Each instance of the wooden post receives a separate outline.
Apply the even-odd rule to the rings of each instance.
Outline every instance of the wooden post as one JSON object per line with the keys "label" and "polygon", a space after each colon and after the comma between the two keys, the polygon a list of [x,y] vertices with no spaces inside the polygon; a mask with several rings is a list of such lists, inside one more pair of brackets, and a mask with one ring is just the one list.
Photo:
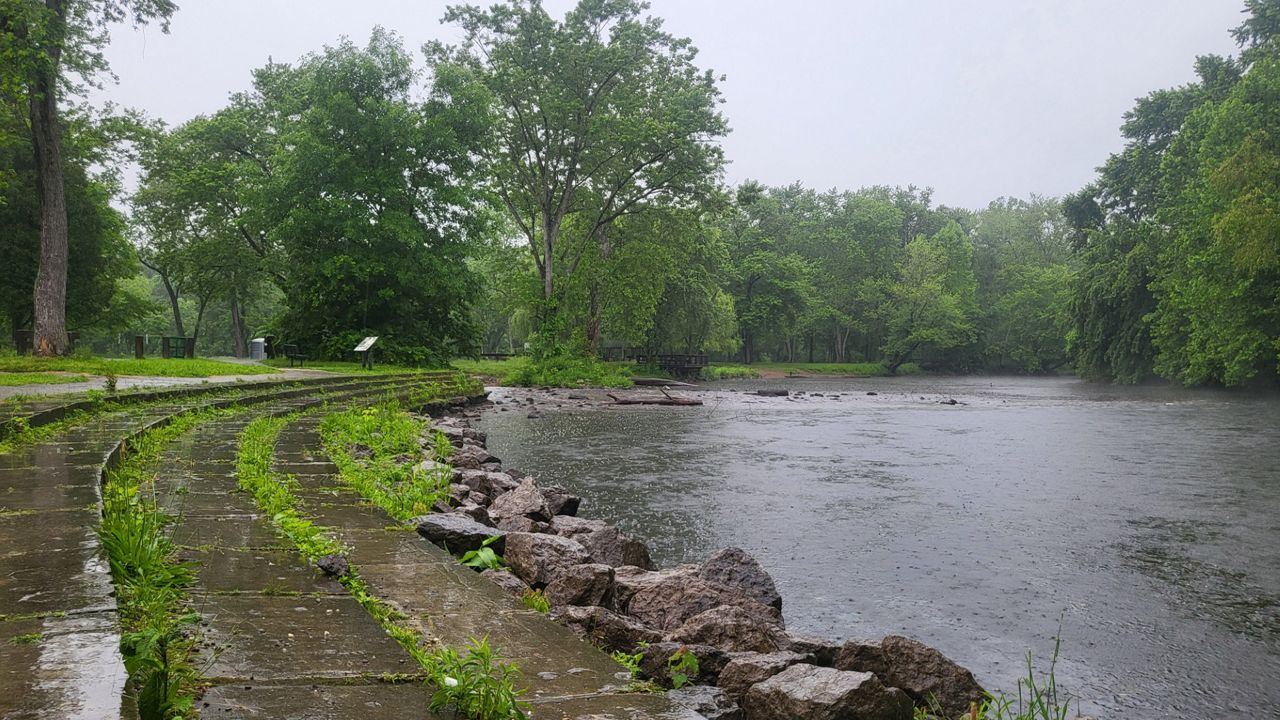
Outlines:
{"label": "wooden post", "polygon": [[143,359],[145,354],[145,339],[143,335],[135,335],[134,340],[134,353],[136,359]]}

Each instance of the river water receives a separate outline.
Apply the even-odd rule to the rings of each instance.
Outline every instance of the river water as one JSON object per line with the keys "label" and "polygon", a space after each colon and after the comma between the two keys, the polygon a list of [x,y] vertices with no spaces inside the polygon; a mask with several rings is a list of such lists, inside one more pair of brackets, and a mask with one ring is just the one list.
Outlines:
{"label": "river water", "polygon": [[[1071,379],[994,378],[794,379],[714,384],[695,392],[707,404],[697,408],[583,406],[560,391],[537,420],[510,404],[528,392],[496,388],[493,397],[505,403],[482,420],[492,451],[507,463],[584,495],[582,515],[610,521],[646,540],[660,566],[699,561],[721,546],[739,545],[759,559],[780,586],[789,630],[841,638],[909,634],[935,646],[976,673],[985,686],[1014,691],[1028,651],[1046,668],[1061,623],[1061,652],[1056,675],[1088,713],[1117,718],[1280,718],[1280,400],[1226,392],[1098,386]],[[750,393],[766,386],[806,392],[799,398],[764,398]]]}

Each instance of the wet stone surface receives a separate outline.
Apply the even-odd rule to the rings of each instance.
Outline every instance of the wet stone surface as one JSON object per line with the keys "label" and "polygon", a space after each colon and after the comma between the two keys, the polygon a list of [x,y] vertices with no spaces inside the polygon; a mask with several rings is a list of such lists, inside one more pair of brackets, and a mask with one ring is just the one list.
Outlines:
{"label": "wet stone surface", "polygon": [[171,536],[175,544],[188,547],[245,548],[288,548],[287,541],[276,533],[265,516],[258,514],[232,514],[234,515],[186,517],[173,529]]}
{"label": "wet stone surface", "polygon": [[21,718],[76,718],[91,719],[120,717],[123,691],[126,677],[120,652],[116,617],[113,611],[79,616],[0,622],[0,716],[7,720]]}
{"label": "wet stone surface", "polygon": [[202,704],[202,717],[208,720],[223,718],[270,718],[274,720],[348,720],[352,718],[363,720],[442,720],[453,716],[435,714],[426,710],[430,697],[428,689],[417,683],[394,684],[378,683],[355,685],[230,685],[215,687],[205,694]]}
{"label": "wet stone surface", "polygon": [[200,585],[205,591],[214,593],[233,592],[258,592],[267,594],[296,593],[310,594],[315,593],[346,595],[347,591],[338,582],[303,564],[294,550],[253,550],[216,548],[208,550],[182,550],[179,554],[181,560],[196,563]]}
{"label": "wet stone surface", "polygon": [[338,678],[366,673],[401,673],[418,671],[416,663],[397,645],[352,597],[333,597],[241,595],[210,595],[192,599],[202,616],[202,640],[194,662],[207,678],[274,680],[309,678]]}

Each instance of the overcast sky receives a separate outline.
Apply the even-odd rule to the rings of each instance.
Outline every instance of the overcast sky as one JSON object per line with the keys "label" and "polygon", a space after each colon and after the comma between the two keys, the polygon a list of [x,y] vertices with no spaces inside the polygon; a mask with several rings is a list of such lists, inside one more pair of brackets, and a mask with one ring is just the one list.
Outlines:
{"label": "overcast sky", "polygon": [[[1240,23],[1242,0],[738,0],[652,0],[653,10],[674,34],[690,37],[701,52],[701,65],[728,76],[722,87],[733,132],[725,141],[730,183],[754,178],[769,184],[803,183],[820,189],[912,184],[934,187],[937,203],[977,208],[1000,196],[1060,195],[1085,185],[1108,154],[1120,148],[1119,122],[1137,96],[1192,80],[1195,55],[1235,52],[1228,30]],[[170,33],[118,28],[108,55],[120,82],[101,95],[175,124],[222,107],[230,93],[249,88],[251,70],[272,58],[285,63],[346,35],[362,42],[376,24],[400,33],[412,49],[431,39],[457,39],[456,30],[438,23],[448,2],[433,0],[180,0]],[[572,5],[570,0],[546,0],[547,9],[558,15]]]}

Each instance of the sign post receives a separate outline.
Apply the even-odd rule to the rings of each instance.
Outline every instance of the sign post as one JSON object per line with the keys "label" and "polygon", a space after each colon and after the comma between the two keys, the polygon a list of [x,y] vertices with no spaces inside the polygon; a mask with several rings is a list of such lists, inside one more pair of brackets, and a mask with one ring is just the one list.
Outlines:
{"label": "sign post", "polygon": [[372,348],[378,339],[378,336],[370,336],[363,339],[354,349],[355,352],[361,353],[361,367],[368,370],[373,370],[372,355]]}

